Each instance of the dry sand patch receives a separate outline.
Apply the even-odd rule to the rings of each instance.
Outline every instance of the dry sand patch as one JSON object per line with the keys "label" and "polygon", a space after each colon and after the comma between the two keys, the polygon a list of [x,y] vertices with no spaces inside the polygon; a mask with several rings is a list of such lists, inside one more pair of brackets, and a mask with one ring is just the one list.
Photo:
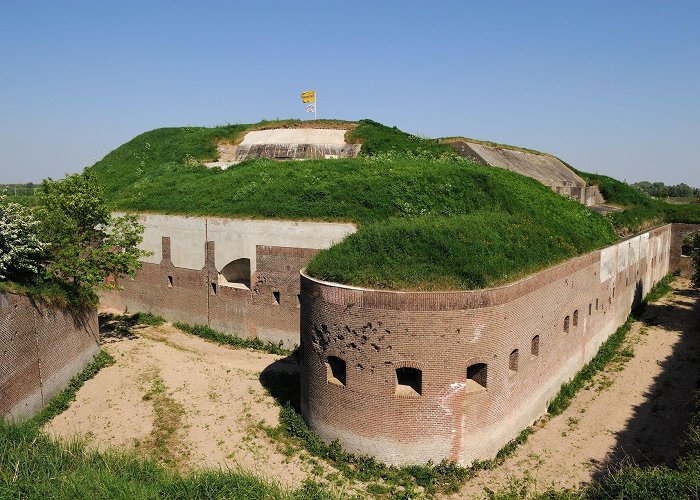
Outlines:
{"label": "dry sand patch", "polygon": [[244,349],[234,349],[214,344],[184,333],[169,325],[155,327],[138,327],[133,330],[135,334],[114,340],[107,339],[102,347],[116,359],[116,364],[103,370],[83,386],[69,409],[52,420],[45,428],[51,435],[64,438],[80,436],[99,449],[118,447],[137,450],[181,471],[203,468],[234,468],[238,466],[279,481],[285,485],[297,487],[311,472],[312,465],[299,458],[303,453],[290,458],[278,452],[276,444],[269,441],[259,427],[260,422],[268,426],[277,426],[279,408],[260,383],[259,374],[266,368],[292,373],[298,371],[298,365],[281,361],[283,357]]}
{"label": "dry sand patch", "polygon": [[484,487],[497,492],[515,484],[527,485],[530,492],[543,492],[550,487],[558,489],[584,486],[623,462],[641,465],[673,465],[678,452],[678,441],[687,425],[688,415],[686,405],[698,376],[700,307],[696,292],[691,291],[689,281],[679,277],[673,286],[674,290],[659,302],[648,305],[640,321],[635,322],[621,349],[634,354],[624,362],[614,363],[575,397],[571,405],[560,415],[538,425],[537,430],[503,465],[492,470],[484,471],[467,483],[458,496],[467,498],[484,497]]}

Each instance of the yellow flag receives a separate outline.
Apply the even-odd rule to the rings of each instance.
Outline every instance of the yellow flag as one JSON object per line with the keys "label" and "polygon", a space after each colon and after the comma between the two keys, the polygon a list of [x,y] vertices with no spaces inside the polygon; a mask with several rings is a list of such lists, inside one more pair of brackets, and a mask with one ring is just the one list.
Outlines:
{"label": "yellow flag", "polygon": [[301,98],[303,103],[315,103],[316,101],[316,92],[317,91],[313,90],[312,91],[308,91],[304,92],[301,93]]}

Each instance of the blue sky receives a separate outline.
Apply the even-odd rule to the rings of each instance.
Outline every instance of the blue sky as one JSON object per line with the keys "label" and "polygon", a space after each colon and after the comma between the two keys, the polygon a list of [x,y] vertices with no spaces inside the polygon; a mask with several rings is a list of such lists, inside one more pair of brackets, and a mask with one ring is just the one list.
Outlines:
{"label": "blue sky", "polygon": [[249,123],[265,118],[307,117],[297,94],[317,88],[319,117],[350,119],[371,118],[413,133],[430,136],[462,135],[549,151],[580,169],[634,181],[645,179],[700,186],[700,163],[696,151],[700,137],[700,2],[694,1],[453,1],[337,2],[232,1],[48,2],[0,0],[0,182],[38,181],[43,177],[81,170],[142,131],[165,126]]}

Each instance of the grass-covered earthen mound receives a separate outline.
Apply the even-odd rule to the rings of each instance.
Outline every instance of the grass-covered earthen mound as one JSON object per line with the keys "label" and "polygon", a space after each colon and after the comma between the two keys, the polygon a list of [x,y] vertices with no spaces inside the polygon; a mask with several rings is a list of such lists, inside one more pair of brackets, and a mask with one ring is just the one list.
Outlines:
{"label": "grass-covered earthen mound", "polygon": [[369,121],[363,121],[347,133],[353,141],[363,142],[363,155],[354,159],[281,162],[266,160],[249,160],[226,170],[203,168],[197,162],[216,158],[216,142],[236,139],[249,126],[235,125],[213,128],[184,128],[158,129],[141,135],[112,152],[90,168],[106,186],[114,209],[214,216],[305,220],[350,221],[358,223],[359,231],[331,249],[321,252],[309,265],[309,273],[319,278],[360,286],[412,290],[439,290],[480,288],[508,282],[545,267],[616,241],[615,231],[606,220],[577,203],[560,196],[533,180],[508,171],[477,165],[449,153],[447,146]]}

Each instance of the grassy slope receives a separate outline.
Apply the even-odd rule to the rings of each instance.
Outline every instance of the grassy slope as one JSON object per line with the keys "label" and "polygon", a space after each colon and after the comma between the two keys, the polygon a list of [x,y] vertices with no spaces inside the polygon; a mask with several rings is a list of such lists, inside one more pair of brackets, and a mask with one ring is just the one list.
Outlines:
{"label": "grassy slope", "polygon": [[187,158],[212,158],[215,139],[237,136],[243,127],[162,129],[143,134],[105,157],[91,168],[107,186],[115,208],[143,211],[289,219],[352,221],[361,225],[359,232],[334,248],[321,254],[310,264],[310,272],[319,277],[363,286],[409,289],[477,288],[504,282],[613,241],[616,237],[608,222],[576,203],[559,196],[533,180],[505,170],[476,165],[444,152],[446,147],[370,121],[362,121],[349,134],[378,156],[328,161],[282,162],[264,160],[250,161],[224,171],[187,164]]}
{"label": "grassy slope", "polygon": [[608,203],[626,208],[621,212],[613,213],[608,216],[613,224],[622,232],[638,232],[641,228],[651,225],[666,222],[700,223],[700,205],[694,204],[673,204],[653,198],[633,187],[608,176],[576,171],[589,184],[598,185],[604,197]]}

